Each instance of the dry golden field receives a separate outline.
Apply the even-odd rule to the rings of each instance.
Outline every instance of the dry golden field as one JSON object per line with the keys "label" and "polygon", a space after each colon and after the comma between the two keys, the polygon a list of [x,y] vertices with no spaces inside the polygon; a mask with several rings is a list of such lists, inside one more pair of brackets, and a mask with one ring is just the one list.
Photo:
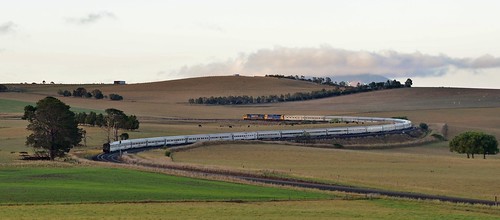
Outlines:
{"label": "dry golden field", "polygon": [[484,160],[480,157],[476,159],[467,159],[462,155],[458,155],[448,152],[445,146],[438,144],[422,147],[363,151],[317,148],[285,145],[263,144],[226,144],[206,146],[181,152],[175,152],[172,157],[174,161],[192,164],[213,165],[228,169],[236,169],[261,173],[274,172],[280,175],[292,176],[320,181],[385,189],[462,197],[487,199],[491,200],[500,195],[500,188],[496,187],[499,180],[500,156],[489,156]]}

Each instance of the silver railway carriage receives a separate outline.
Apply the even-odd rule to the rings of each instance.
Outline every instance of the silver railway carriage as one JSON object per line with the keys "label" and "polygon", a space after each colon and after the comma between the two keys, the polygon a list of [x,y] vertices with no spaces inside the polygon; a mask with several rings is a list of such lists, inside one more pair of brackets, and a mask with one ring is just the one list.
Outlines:
{"label": "silver railway carriage", "polygon": [[103,151],[107,153],[132,149],[150,147],[158,147],[188,144],[199,142],[210,141],[248,140],[281,139],[292,138],[306,134],[312,137],[316,137],[336,135],[356,135],[374,133],[395,131],[407,129],[412,127],[412,122],[408,120],[387,118],[365,117],[337,116],[317,116],[295,115],[282,115],[284,120],[311,121],[330,121],[335,120],[341,122],[355,122],[364,124],[364,122],[372,122],[389,123],[382,125],[375,125],[348,127],[339,127],[319,129],[287,130],[263,131],[207,134],[172,136],[146,138],[117,141],[103,145]]}

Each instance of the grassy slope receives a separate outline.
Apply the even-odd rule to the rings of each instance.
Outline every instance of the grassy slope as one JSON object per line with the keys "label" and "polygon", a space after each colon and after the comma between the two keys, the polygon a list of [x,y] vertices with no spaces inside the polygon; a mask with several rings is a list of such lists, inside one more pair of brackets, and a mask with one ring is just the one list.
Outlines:
{"label": "grassy slope", "polygon": [[[282,174],[316,179],[350,185],[355,185],[394,190],[409,191],[433,194],[456,196],[493,200],[495,195],[500,196],[500,190],[496,183],[500,182],[500,175],[496,175],[500,165],[500,156],[489,156],[487,160],[479,159],[467,159],[462,156],[447,152],[445,147],[436,146],[432,147],[442,149],[441,155],[431,155],[416,151],[412,153],[403,153],[389,150],[369,151],[359,151],[311,148],[281,145],[231,145],[217,145],[193,149],[188,151],[177,152],[172,156],[176,162],[183,162],[207,165],[215,165],[245,170],[275,171]],[[433,152],[439,152],[438,149],[433,149]]]}
{"label": "grassy slope", "polygon": [[258,201],[262,200],[309,199],[328,198],[328,195],[317,193],[266,187],[196,179],[122,169],[98,168],[83,167],[85,168],[6,168],[0,169],[0,204],[75,203],[104,202],[143,201],[198,201],[245,200]]}
{"label": "grassy slope", "polygon": [[214,202],[207,203],[201,202],[126,204],[104,204],[54,205],[20,206],[4,206],[0,215],[3,219],[127,219],[261,219],[384,219],[452,219],[456,220],[465,219],[498,219],[500,212],[499,208],[483,207],[477,207],[462,205],[416,201],[376,199],[378,200],[358,200],[350,201],[342,200],[310,201],[256,202],[246,203]]}
{"label": "grassy slope", "polygon": [[[34,102],[29,102],[13,100],[5,99],[0,99],[0,113],[13,113],[22,114],[24,111],[24,107],[28,105],[30,105],[34,106],[37,104]],[[104,111],[84,108],[72,107],[71,110],[75,112],[88,112],[93,111],[97,113],[104,113]]]}

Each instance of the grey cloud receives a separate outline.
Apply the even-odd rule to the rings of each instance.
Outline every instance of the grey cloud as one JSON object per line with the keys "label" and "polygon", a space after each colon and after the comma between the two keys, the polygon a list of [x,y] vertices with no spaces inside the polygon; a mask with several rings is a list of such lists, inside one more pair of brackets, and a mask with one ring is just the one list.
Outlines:
{"label": "grey cloud", "polygon": [[306,48],[296,48],[276,47],[272,49],[262,49],[250,54],[241,54],[236,58],[225,61],[191,66],[185,66],[178,70],[176,74],[188,76],[223,75],[238,73],[246,75],[256,75],[275,74],[321,76],[372,74],[383,75],[387,77],[434,76],[443,75],[453,69],[467,69],[474,72],[482,69],[500,67],[500,58],[489,55],[473,58],[453,58],[443,54],[437,55],[429,55],[418,52],[410,53],[402,53],[394,51],[371,52],[365,51],[355,51],[339,49],[328,46]]}
{"label": "grey cloud", "polygon": [[14,32],[16,27],[17,27],[17,25],[11,21],[1,24],[0,25],[0,35],[8,34]]}
{"label": "grey cloud", "polygon": [[105,11],[101,11],[103,12],[91,13],[90,13],[87,15],[82,17],[74,18],[66,18],[66,20],[68,23],[72,23],[82,25],[92,24],[97,22],[103,19],[107,18],[116,19],[116,17],[113,13]]}

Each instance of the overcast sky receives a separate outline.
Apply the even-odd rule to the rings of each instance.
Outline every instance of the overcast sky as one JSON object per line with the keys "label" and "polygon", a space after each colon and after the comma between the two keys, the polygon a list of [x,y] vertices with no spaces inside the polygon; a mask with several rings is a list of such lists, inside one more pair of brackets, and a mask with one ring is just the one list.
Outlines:
{"label": "overcast sky", "polygon": [[330,76],[334,81],[336,76],[342,75],[371,73],[401,80],[412,78],[415,86],[428,86],[500,88],[500,1],[474,0],[404,1],[400,0],[292,1],[202,1],[149,0],[143,1],[117,0],[43,0],[0,0],[0,82],[7,83],[53,81],[57,83],[108,83],[114,80],[124,80],[130,83],[166,80],[199,76],[240,74],[249,76],[271,74],[318,76]]}

